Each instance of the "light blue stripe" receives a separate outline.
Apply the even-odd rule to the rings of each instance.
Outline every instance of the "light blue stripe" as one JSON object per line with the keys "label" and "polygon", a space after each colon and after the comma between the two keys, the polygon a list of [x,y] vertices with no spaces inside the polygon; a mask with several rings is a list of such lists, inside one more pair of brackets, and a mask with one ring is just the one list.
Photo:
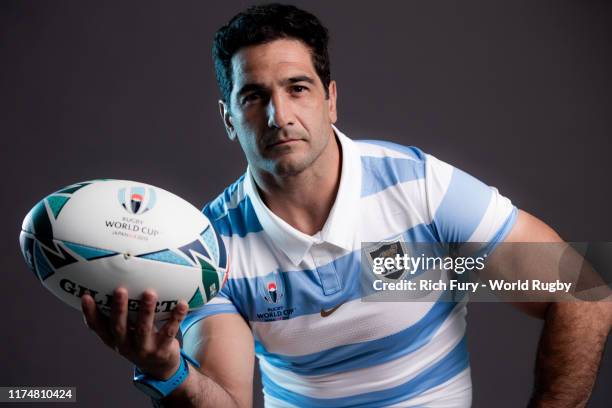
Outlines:
{"label": "light blue stripe", "polygon": [[109,256],[116,254],[116,252],[101,249],[73,243],[65,241],[62,241],[64,245],[77,254],[83,258],[89,260],[96,258],[104,257]]}
{"label": "light blue stripe", "polygon": [[485,214],[493,192],[491,188],[475,178],[458,169],[454,168],[449,186],[434,216],[433,223],[439,235],[440,242],[452,243],[461,242],[466,242],[477,228]]}
{"label": "light blue stripe", "polygon": [[397,152],[405,154],[409,157],[417,160],[424,161],[426,157],[423,151],[416,147],[412,146],[406,146],[391,142],[382,140],[357,140],[356,142],[359,144],[370,144],[380,146],[387,149]]}
{"label": "light blue stripe", "polygon": [[[217,247],[219,251],[219,257],[218,266],[223,269],[227,268],[228,264],[227,259],[227,253],[224,242],[223,241],[220,234],[215,230],[215,235],[217,242]],[[213,228],[214,230],[214,225],[211,224]]]}
{"label": "light blue stripe", "polygon": [[[329,303],[346,301],[342,294],[346,293],[344,289],[325,297],[318,274],[310,269],[296,271],[277,271],[274,278],[283,292],[281,301],[277,304],[270,304],[264,299],[266,284],[269,280],[268,276],[259,276],[252,278],[229,278],[227,284],[230,293],[236,294],[232,298],[239,310],[251,321],[264,320],[257,317],[257,311],[262,312],[271,307],[282,306],[286,308],[296,308],[291,318],[307,314],[319,313],[322,302]],[[333,260],[336,265],[335,269],[355,278],[354,281],[358,286],[360,266],[358,252],[354,251],[349,254]],[[360,298],[359,285],[354,292],[349,294],[354,298]],[[348,280],[342,279],[346,282],[352,282]]]}
{"label": "light blue stripe", "polygon": [[375,157],[361,156],[362,174],[362,178],[361,197],[369,196],[397,184],[412,180],[421,179],[425,177],[425,162],[411,159],[404,159],[388,157]]}
{"label": "light blue stripe", "polygon": [[518,216],[518,210],[514,205],[512,211],[504,223],[499,229],[489,243],[490,249],[488,253],[492,252],[498,244],[504,241],[514,226]]}
{"label": "light blue stripe", "polygon": [[228,209],[222,216],[215,218],[209,207],[205,207],[204,213],[211,221],[216,231],[221,235],[230,237],[236,235],[240,237],[244,237],[249,233],[262,231],[263,229],[258,219],[251,201],[249,197],[245,197],[235,208]]}
{"label": "light blue stripe", "polygon": [[465,336],[451,351],[438,361],[422,371],[414,378],[396,387],[347,397],[326,399],[310,397],[293,392],[281,387],[275,383],[261,370],[262,381],[266,393],[275,398],[301,407],[320,408],[339,408],[343,407],[360,408],[385,406],[395,404],[416,397],[424,392],[445,382],[456,376],[468,367],[469,361]]}
{"label": "light blue stripe", "polygon": [[[317,273],[322,286],[324,295],[328,296],[341,291],[342,287],[342,283],[340,278],[342,271],[336,270],[336,262],[331,262],[327,264],[319,267],[316,270]],[[350,265],[346,267],[350,267]]]}
{"label": "light blue stripe", "polygon": [[[331,270],[337,271],[342,286],[339,291],[329,291],[326,296],[317,270],[307,269],[295,271],[270,271],[276,273],[278,279],[282,280],[282,285],[284,289],[284,297],[278,305],[288,308],[296,308],[291,318],[320,312],[321,307],[332,307],[340,303],[360,298],[362,294],[359,286],[361,269],[361,248],[336,259],[329,264],[318,267],[325,272]],[[257,311],[261,312],[272,306],[265,301],[262,291],[268,281],[267,276],[258,276],[250,278],[232,278],[231,273],[227,283],[228,292],[239,311],[250,321],[258,321],[263,320],[257,317]],[[435,237],[429,224],[419,224],[400,235],[405,242],[435,242]]]}
{"label": "light blue stripe", "polygon": [[162,250],[164,251],[153,252],[155,253],[144,254],[137,257],[156,261],[174,264],[188,266],[194,266],[191,264],[182,257],[170,250]]}
{"label": "light blue stripe", "polygon": [[390,361],[411,353],[429,342],[431,338],[457,305],[455,303],[438,301],[434,304],[424,317],[411,326],[399,332],[379,339],[358,343],[340,346],[314,353],[298,356],[290,356],[271,353],[267,352],[262,343],[256,340],[255,345],[255,350],[259,357],[264,359],[273,366],[303,375],[320,375],[364,368]]}
{"label": "light blue stripe", "polygon": [[228,203],[235,201],[235,197],[238,193],[239,189],[244,181],[245,173],[233,183],[226,188],[223,193],[207,204],[204,207],[203,211],[208,218],[212,221],[224,216],[227,211],[227,207]]}
{"label": "light blue stripe", "polygon": [[195,311],[189,313],[185,318],[180,324],[181,330],[184,333],[194,324],[198,321],[211,316],[224,313],[237,314],[238,312],[234,306],[230,304],[206,304],[201,308]]}

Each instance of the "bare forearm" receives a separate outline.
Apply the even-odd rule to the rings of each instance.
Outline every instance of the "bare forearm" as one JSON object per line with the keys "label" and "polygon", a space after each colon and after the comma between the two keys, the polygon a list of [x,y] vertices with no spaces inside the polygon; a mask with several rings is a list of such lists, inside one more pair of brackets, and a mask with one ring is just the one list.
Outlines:
{"label": "bare forearm", "polygon": [[594,384],[610,327],[610,303],[595,303],[552,303],[548,309],[537,353],[534,393],[529,405],[533,408],[573,408],[586,406]]}
{"label": "bare forearm", "polygon": [[218,407],[241,408],[246,405],[240,404],[236,399],[215,381],[206,375],[201,373],[191,365],[189,375],[185,380],[177,389],[168,396],[162,400],[163,407],[171,408],[176,407],[187,408],[191,407],[198,408]]}

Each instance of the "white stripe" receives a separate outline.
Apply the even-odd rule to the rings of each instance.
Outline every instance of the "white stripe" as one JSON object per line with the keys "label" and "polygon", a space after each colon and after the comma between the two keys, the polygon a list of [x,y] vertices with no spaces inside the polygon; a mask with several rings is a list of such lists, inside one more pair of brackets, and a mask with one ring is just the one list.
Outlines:
{"label": "white stripe", "polygon": [[426,154],[426,166],[425,177],[427,185],[428,203],[430,218],[435,214],[445,195],[449,187],[454,169],[451,165],[439,160],[433,156]]}
{"label": "white stripe", "polygon": [[426,185],[424,179],[417,179],[391,186],[375,194],[361,198],[361,225],[360,230],[364,232],[360,239],[365,242],[375,242],[384,240],[394,235],[402,233],[419,224],[429,224],[431,219],[426,202]]}
{"label": "white stripe", "polygon": [[[310,376],[302,376],[283,369],[277,368],[260,358],[260,365],[262,370],[272,381],[293,392],[315,398],[339,398],[366,393],[379,391],[398,386],[414,378],[425,369],[442,358],[454,348],[463,338],[465,331],[465,304],[460,304],[447,318],[431,340],[425,345],[413,352],[391,361],[374,366],[340,373]],[[402,311],[397,311],[395,316],[401,315]],[[311,336],[311,340],[318,336]]]}
{"label": "white stripe", "polygon": [[[228,280],[246,278],[253,278],[259,276],[264,276],[280,268],[282,271],[289,271],[298,269],[291,262],[285,254],[272,245],[270,238],[264,231],[258,231],[260,232],[250,233],[243,237],[235,236],[229,237],[223,236],[223,238],[230,261],[230,272]],[[253,254],[253,256],[244,256],[244,254]]]}
{"label": "white stripe", "polygon": [[501,195],[496,188],[492,187],[491,197],[486,211],[478,226],[468,240],[468,242],[489,242],[499,230],[510,215],[513,209],[513,205],[509,199]]}
{"label": "white stripe", "polygon": [[[245,197],[244,184],[244,180],[239,182],[232,194],[229,201],[226,201],[225,194],[221,195],[220,199],[223,204],[223,213],[214,213],[215,217],[210,221],[213,221],[227,216],[228,210],[232,209],[237,208],[240,203]],[[215,199],[210,203],[215,203],[216,201]]]}
{"label": "white stripe", "polygon": [[207,305],[211,305],[228,304],[233,305],[233,303],[229,300],[226,298],[222,296],[214,296],[210,301],[205,304]]}
{"label": "white stripe", "polygon": [[[339,346],[375,340],[394,334],[411,326],[424,317],[434,304],[428,301],[397,302],[371,301],[364,302],[360,298],[341,305],[331,316],[322,318],[319,313],[304,315],[292,319],[269,322],[251,322],[251,326],[256,339],[261,342],[270,353],[294,356],[311,354]],[[441,291],[433,291],[426,300],[434,300],[440,296]]]}
{"label": "white stripe", "polygon": [[360,152],[361,156],[377,157],[381,158],[386,157],[402,159],[407,159],[415,161],[420,161],[409,154],[376,144],[369,143],[365,141],[355,140],[356,144]]}
{"label": "white stripe", "polygon": [[[230,261],[230,271],[228,280],[237,279],[263,277],[275,271],[302,273],[306,269],[315,269],[316,267],[311,256],[306,256],[302,262],[297,266],[289,259],[287,255],[272,244],[271,239],[265,232],[261,231],[260,232],[247,234],[245,237],[223,237]],[[318,260],[320,264],[328,263],[342,256],[347,254],[347,251],[328,245],[322,255],[326,256],[326,262],[322,262],[321,258]],[[361,246],[361,241],[355,241],[354,245]],[[243,254],[258,254],[255,256],[243,256]]]}

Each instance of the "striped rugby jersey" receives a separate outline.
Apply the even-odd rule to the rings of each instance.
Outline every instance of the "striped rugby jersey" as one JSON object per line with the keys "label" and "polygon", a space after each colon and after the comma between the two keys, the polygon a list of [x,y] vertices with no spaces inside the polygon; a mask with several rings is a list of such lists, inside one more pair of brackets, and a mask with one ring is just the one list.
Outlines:
{"label": "striped rugby jersey", "polygon": [[375,242],[398,238],[407,242],[490,242],[492,247],[506,237],[516,219],[517,209],[494,188],[416,148],[379,141],[353,141],[334,128],[342,149],[341,178],[336,200],[322,230],[313,236],[303,234],[272,213],[262,202],[249,170],[203,209],[226,244],[230,267],[229,279],[219,294],[201,309],[189,315],[181,327],[185,331],[201,318],[221,313],[239,313],[249,325],[255,338],[255,350],[259,359],[266,407],[469,407],[471,403],[471,381],[465,335],[465,302],[363,302],[359,296],[361,242]]}

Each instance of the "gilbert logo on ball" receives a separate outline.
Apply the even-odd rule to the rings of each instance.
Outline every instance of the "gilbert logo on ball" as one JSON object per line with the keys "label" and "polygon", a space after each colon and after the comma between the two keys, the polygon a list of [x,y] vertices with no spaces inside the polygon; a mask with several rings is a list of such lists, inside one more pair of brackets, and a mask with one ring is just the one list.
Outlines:
{"label": "gilbert logo on ball", "polygon": [[190,310],[198,309],[216,295],[226,281],[229,263],[223,242],[206,216],[182,198],[162,189],[142,183],[120,180],[96,180],[73,184],[46,197],[33,207],[24,220],[20,237],[20,248],[27,264],[46,288],[67,304],[80,310],[80,299],[88,290],[104,313],[110,310],[113,290],[120,285],[128,289],[130,299],[128,305],[131,317],[138,311],[140,297],[144,289],[152,287],[157,293],[156,321],[164,320],[180,299],[188,300]]}

